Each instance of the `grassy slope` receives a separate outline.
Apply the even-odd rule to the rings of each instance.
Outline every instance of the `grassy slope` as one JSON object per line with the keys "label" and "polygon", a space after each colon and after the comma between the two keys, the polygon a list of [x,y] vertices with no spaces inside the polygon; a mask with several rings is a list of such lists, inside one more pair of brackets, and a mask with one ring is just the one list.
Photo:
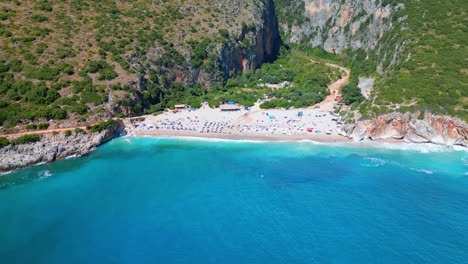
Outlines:
{"label": "grassy slope", "polygon": [[[459,116],[468,121],[468,112],[463,109],[468,109],[468,47],[466,43],[468,36],[468,5],[464,0],[438,1],[422,1],[408,0],[404,2],[406,7],[397,16],[401,17],[407,16],[406,22],[395,27],[392,32],[387,33],[382,41],[392,43],[392,38],[409,39],[408,49],[399,56],[410,59],[397,65],[391,71],[385,72],[383,81],[377,88],[377,94],[375,103],[380,105],[387,104],[413,105],[414,109],[426,109],[439,113],[446,113]],[[400,110],[411,110],[404,107]]]}
{"label": "grassy slope", "polygon": [[[371,117],[382,113],[394,111],[404,111],[429,110],[435,113],[447,114],[468,120],[468,57],[468,46],[466,41],[468,37],[468,5],[465,0],[433,1],[401,0],[383,0],[383,4],[389,4],[396,5],[402,2],[405,7],[392,16],[393,27],[383,35],[377,46],[378,50],[365,51],[361,50],[352,51],[346,49],[339,57],[328,54],[320,54],[339,61],[352,68],[351,86],[355,87],[357,83],[357,76],[373,76],[378,79],[374,91],[372,101],[365,101],[360,108],[361,114],[365,117]],[[297,1],[275,0],[280,23],[291,25],[304,23],[305,19],[303,1]],[[378,66],[383,74],[379,74],[376,70]],[[370,22],[367,26],[373,26]]]}
{"label": "grassy slope", "polygon": [[[187,69],[187,60],[196,61],[199,67],[209,69],[215,60],[215,44],[225,41],[218,30],[225,29],[228,34],[238,35],[243,25],[253,20],[250,6],[247,0],[242,7],[239,1],[225,1],[221,6],[209,0],[183,1],[141,0],[137,1],[92,1],[88,0],[48,1],[0,0],[0,94],[0,122],[14,123],[21,120],[77,118],[84,120],[92,116],[106,115],[110,108],[135,103],[126,100],[132,97],[144,97],[148,105],[161,103],[161,89],[174,85],[166,78],[160,78],[167,68],[180,67],[181,71]],[[138,83],[140,74],[146,75],[152,82],[151,90],[144,94],[139,94],[125,85],[129,83]],[[235,17],[230,14],[233,10],[239,10]],[[155,67],[148,73],[149,64]],[[108,102],[111,97],[114,102],[112,106]],[[141,105],[139,111],[146,111]]]}

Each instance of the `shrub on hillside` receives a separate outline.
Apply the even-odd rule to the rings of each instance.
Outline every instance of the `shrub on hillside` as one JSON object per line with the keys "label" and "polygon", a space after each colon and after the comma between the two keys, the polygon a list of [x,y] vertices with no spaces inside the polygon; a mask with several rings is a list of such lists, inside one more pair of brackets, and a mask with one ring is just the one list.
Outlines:
{"label": "shrub on hillside", "polygon": [[45,16],[38,14],[34,14],[30,16],[30,19],[35,22],[43,22],[48,20],[49,19]]}
{"label": "shrub on hillside", "polygon": [[101,131],[113,128],[113,127],[116,123],[116,121],[112,119],[107,120],[109,121],[104,121],[99,123],[99,124],[92,126],[87,126],[87,130],[91,132],[92,133],[101,132]]}
{"label": "shrub on hillside", "polygon": [[354,103],[360,103],[365,100],[364,96],[362,94],[360,89],[357,85],[353,84],[347,84],[349,85],[344,85],[342,88],[342,92],[343,100],[347,103],[345,104],[350,105]]}
{"label": "shrub on hillside", "polygon": [[50,124],[48,123],[41,123],[38,125],[38,129],[41,130],[45,130],[49,128]]}
{"label": "shrub on hillside", "polygon": [[10,143],[8,139],[4,137],[0,137],[0,148],[2,148],[8,145],[10,144],[8,143]]}
{"label": "shrub on hillside", "polygon": [[16,145],[20,144],[24,144],[33,143],[38,141],[41,139],[41,135],[37,134],[30,134],[26,135],[23,135],[11,141],[11,144]]}
{"label": "shrub on hillside", "polygon": [[29,130],[33,130],[37,129],[37,125],[35,124],[29,124],[24,127]]}
{"label": "shrub on hillside", "polygon": [[86,134],[86,131],[80,128],[77,128],[74,130],[76,134]]}
{"label": "shrub on hillside", "polygon": [[55,80],[58,75],[60,74],[60,70],[57,68],[53,68],[46,66],[39,67],[35,67],[30,65],[25,65],[23,69],[24,73],[25,76],[29,78],[41,80],[47,80],[51,81]]}

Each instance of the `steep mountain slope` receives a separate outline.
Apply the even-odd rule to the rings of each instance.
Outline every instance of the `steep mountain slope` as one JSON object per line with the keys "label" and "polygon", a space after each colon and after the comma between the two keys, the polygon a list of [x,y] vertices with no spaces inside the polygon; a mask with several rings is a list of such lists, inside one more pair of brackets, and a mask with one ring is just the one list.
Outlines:
{"label": "steep mountain slope", "polygon": [[277,8],[281,24],[281,29],[285,36],[285,40],[291,43],[300,43],[313,46],[321,46],[329,52],[335,52],[340,53],[347,48],[357,49],[362,48],[366,50],[374,49],[382,36],[386,32],[392,27],[393,23],[391,19],[392,14],[403,6],[401,5],[394,6],[388,5],[384,5],[378,1],[371,0],[359,1],[312,0],[296,1],[287,1],[277,0]]}
{"label": "steep mountain slope", "polygon": [[199,84],[209,89],[213,86],[220,86],[229,77],[243,71],[257,68],[265,62],[272,62],[277,56],[281,45],[273,1],[232,0],[218,2],[203,0],[195,1],[161,1],[157,0],[109,1],[70,0],[66,1],[14,1],[2,0],[0,18],[0,123],[13,124],[22,120],[50,119],[97,120],[120,113],[127,114],[138,114],[163,109],[168,102],[164,98],[174,90]]}
{"label": "steep mountain slope", "polygon": [[[352,69],[350,83],[342,88],[343,97],[351,106],[349,122],[375,118],[382,114],[394,112],[420,112],[429,111],[434,114],[456,116],[468,121],[468,26],[467,5],[465,0],[437,1],[398,0],[282,0],[168,1],[164,0],[94,1],[87,0],[41,1],[0,0],[0,123],[5,128],[34,120],[66,119],[73,123],[85,121],[94,122],[112,116],[126,116],[157,112],[176,103],[199,104],[201,100],[216,104],[234,97],[248,105],[265,94],[279,97],[275,105],[301,105],[319,100],[327,92],[322,90],[334,76],[327,69],[313,70],[318,76],[306,77],[297,74],[304,65],[288,66],[292,71],[287,72],[282,65],[301,54],[321,56],[337,61]],[[275,95],[259,86],[265,81],[290,81],[297,78],[305,82],[297,91]],[[359,92],[358,77],[371,77],[376,79],[372,92],[367,100]],[[283,59],[259,69],[265,62],[273,62],[279,55],[283,39],[287,45],[281,54]],[[310,100],[299,101],[300,94],[306,94]],[[306,53],[290,52],[298,47]]]}
{"label": "steep mountain slope", "polygon": [[363,103],[357,116],[366,119],[388,112],[399,111],[403,112],[428,111],[438,114],[446,114],[468,120],[468,70],[468,47],[465,42],[468,37],[468,3],[462,0],[438,1],[394,0],[396,1],[376,0],[357,1],[351,0],[296,0],[290,1],[276,0],[277,10],[281,31],[286,42],[306,45],[319,46],[330,52],[341,54],[335,58],[352,67],[353,76],[351,86],[357,87],[357,76],[372,76],[377,79],[371,98]]}

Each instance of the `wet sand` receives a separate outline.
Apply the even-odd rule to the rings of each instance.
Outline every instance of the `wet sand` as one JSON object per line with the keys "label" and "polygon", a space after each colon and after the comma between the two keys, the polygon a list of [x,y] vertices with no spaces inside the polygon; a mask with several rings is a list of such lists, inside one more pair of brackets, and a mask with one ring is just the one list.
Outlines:
{"label": "wet sand", "polygon": [[280,135],[264,134],[254,133],[234,133],[230,134],[214,133],[203,133],[191,131],[182,131],[160,130],[134,130],[132,135],[137,136],[145,136],[168,137],[186,137],[209,138],[213,138],[233,140],[249,140],[272,141],[293,141],[308,140],[327,143],[348,142],[355,142],[352,140],[342,136],[324,135]]}

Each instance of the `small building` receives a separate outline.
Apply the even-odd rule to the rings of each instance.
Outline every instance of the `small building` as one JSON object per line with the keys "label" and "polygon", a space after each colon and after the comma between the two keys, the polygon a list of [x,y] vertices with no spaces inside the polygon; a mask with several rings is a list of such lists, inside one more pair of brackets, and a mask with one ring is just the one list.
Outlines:
{"label": "small building", "polygon": [[188,109],[191,107],[185,104],[177,104],[179,105],[175,105],[175,109],[180,110]]}
{"label": "small building", "polygon": [[224,105],[220,105],[221,112],[222,111],[236,111],[240,110],[240,107],[234,104],[222,104]]}

